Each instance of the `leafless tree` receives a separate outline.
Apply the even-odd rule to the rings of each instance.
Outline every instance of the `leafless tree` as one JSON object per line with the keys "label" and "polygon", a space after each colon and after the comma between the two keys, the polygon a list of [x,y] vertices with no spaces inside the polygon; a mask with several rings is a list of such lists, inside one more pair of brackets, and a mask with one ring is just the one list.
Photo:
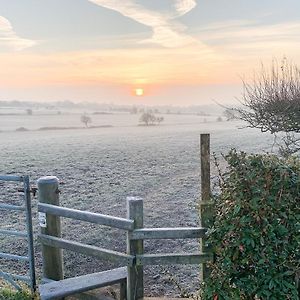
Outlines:
{"label": "leafless tree", "polygon": [[153,112],[149,110],[149,111],[143,113],[140,118],[139,121],[141,123],[145,123],[143,124],[147,126],[151,125],[155,125],[156,122],[158,125],[165,120],[164,119],[163,117],[156,117],[153,113]]}
{"label": "leafless tree", "polygon": [[139,121],[140,123],[144,123],[146,126],[153,125],[155,123],[156,119],[155,115],[152,112],[148,111],[146,112],[144,112],[141,116]]}
{"label": "leafless tree", "polygon": [[268,70],[262,65],[260,72],[256,74],[251,82],[243,81],[244,91],[240,100],[242,107],[233,109],[238,113],[239,118],[247,122],[249,127],[259,129],[263,132],[269,132],[273,134],[284,133],[283,142],[280,150],[283,155],[287,156],[300,150],[300,141],[297,135],[300,131],[300,69],[294,64],[284,58],[280,64],[274,61],[270,70]]}
{"label": "leafless tree", "polygon": [[28,115],[32,115],[33,114],[33,110],[29,108],[27,109],[26,110],[26,114]]}
{"label": "leafless tree", "polygon": [[233,110],[228,108],[223,112],[223,115],[226,119],[226,121],[230,121],[235,119],[237,118]]}
{"label": "leafless tree", "polygon": [[162,123],[164,121],[164,117],[160,116],[161,117],[156,117],[156,120],[158,124]]}
{"label": "leafless tree", "polygon": [[88,127],[88,124],[92,122],[92,121],[91,117],[85,114],[84,114],[82,115],[81,116],[81,122],[85,124],[86,127]]}

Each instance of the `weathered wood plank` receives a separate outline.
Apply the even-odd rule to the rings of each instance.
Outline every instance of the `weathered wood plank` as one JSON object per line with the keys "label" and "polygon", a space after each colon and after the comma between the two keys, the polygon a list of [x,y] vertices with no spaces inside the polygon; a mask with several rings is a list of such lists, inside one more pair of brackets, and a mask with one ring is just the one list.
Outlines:
{"label": "weathered wood plank", "polygon": [[[63,256],[62,249],[51,247],[43,243],[42,247],[43,269],[43,276],[55,280],[60,280],[64,278],[64,273]],[[60,205],[58,189],[59,191],[59,181],[57,177],[53,176],[46,176],[38,179],[37,183],[38,189],[38,197],[40,203],[44,203],[50,205]],[[61,238],[61,221],[59,217],[54,215],[46,214],[46,222],[45,226],[40,226],[41,234]]]}
{"label": "weathered wood plank", "polygon": [[197,264],[209,261],[213,259],[213,255],[208,253],[198,254],[191,253],[187,254],[186,253],[182,254],[149,254],[137,255],[136,257],[136,261],[137,265],[164,265],[185,264]]}
{"label": "weathered wood plank", "polygon": [[89,274],[58,281],[51,282],[46,284],[40,285],[40,295],[42,300],[54,299],[71,295],[106,286],[126,281],[127,275],[127,271],[126,267],[119,268],[102,272]]}
{"label": "weathered wood plank", "polygon": [[39,211],[63,217],[89,222],[116,228],[127,230],[132,230],[134,221],[128,219],[111,216],[102,214],[83,211],[52,205],[41,203],[37,206]]}
{"label": "weathered wood plank", "polygon": [[115,251],[111,250],[104,249],[96,246],[88,245],[81,243],[60,238],[58,238],[41,234],[39,237],[40,242],[45,245],[56,248],[61,248],[84,254],[88,256],[91,256],[102,259],[107,259],[124,264],[128,266],[132,266],[133,264],[134,256],[129,255]]}
{"label": "weathered wood plank", "polygon": [[[211,197],[210,164],[210,134],[201,134],[200,139],[201,168],[201,190],[200,213],[200,218],[201,226],[206,228],[210,228],[212,226],[212,222],[214,213],[214,209]],[[201,265],[200,279],[203,281],[209,277],[210,271],[205,263]],[[205,237],[200,241],[201,252],[206,253],[212,252],[211,246],[207,245]]]}
{"label": "weathered wood plank", "polygon": [[201,134],[200,137],[200,144],[201,164],[201,201],[205,202],[210,201],[211,196],[210,177],[210,135],[208,134]]}
{"label": "weathered wood plank", "polygon": [[195,238],[199,238],[204,237],[207,230],[206,228],[196,227],[192,228],[194,227],[187,228],[183,227],[184,228],[150,228],[136,229],[132,232],[130,234],[130,238],[131,240],[150,239],[176,239]]}
{"label": "weathered wood plank", "polygon": [[[127,300],[136,300],[144,297],[144,288],[143,269],[143,265],[128,267],[127,293]],[[134,219],[134,229],[138,229],[143,228],[143,199],[136,197],[127,197],[127,215],[128,219]],[[144,254],[144,249],[143,240],[130,240],[130,232],[127,232],[127,254],[135,256],[138,254]]]}

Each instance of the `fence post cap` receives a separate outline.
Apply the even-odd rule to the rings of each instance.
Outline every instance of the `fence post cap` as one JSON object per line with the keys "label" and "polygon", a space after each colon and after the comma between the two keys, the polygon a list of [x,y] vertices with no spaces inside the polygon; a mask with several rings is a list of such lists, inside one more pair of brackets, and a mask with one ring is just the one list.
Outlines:
{"label": "fence post cap", "polygon": [[58,178],[55,176],[46,176],[42,177],[37,180],[37,184],[39,185],[40,184],[58,184],[59,182]]}

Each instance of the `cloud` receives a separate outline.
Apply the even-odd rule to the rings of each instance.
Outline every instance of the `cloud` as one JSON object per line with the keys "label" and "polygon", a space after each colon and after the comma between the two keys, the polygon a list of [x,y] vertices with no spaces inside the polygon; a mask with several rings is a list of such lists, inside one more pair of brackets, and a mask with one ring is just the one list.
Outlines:
{"label": "cloud", "polygon": [[238,45],[243,46],[252,45],[254,46],[260,43],[264,43],[266,50],[269,44],[273,44],[275,42],[283,44],[292,43],[297,44],[299,40],[300,28],[300,22],[285,22],[274,24],[261,24],[245,20],[241,20],[239,21],[233,21],[221,23],[215,23],[211,24],[206,27],[202,27],[199,33],[200,38],[206,41],[207,43],[229,47],[232,45]]}
{"label": "cloud", "polygon": [[174,22],[172,19],[183,15],[189,12],[196,6],[196,2],[192,0],[177,0],[174,6],[174,12],[167,13],[161,13],[147,9],[131,0],[87,0],[95,4],[118,12],[124,16],[132,19],[144,25],[151,27],[153,31],[153,36],[149,39],[141,41],[141,43],[154,43],[166,47],[180,47],[195,43],[199,42],[184,32],[185,28],[182,24]]}
{"label": "cloud", "polygon": [[13,29],[13,28],[10,22],[5,18],[1,16],[0,17],[0,50],[3,46],[5,48],[9,48],[17,51],[25,49],[33,46],[36,45],[36,42],[32,40],[26,39],[19,37]]}
{"label": "cloud", "polygon": [[216,53],[221,53],[231,65],[229,72],[231,73],[235,72],[239,76],[246,74],[252,75],[255,68],[259,67],[261,61],[267,66],[272,63],[273,58],[280,60],[284,55],[300,66],[300,43],[299,39],[300,31],[300,21],[289,21],[271,24],[263,23],[257,21],[247,20],[235,20],[208,24],[200,29],[198,29],[197,36],[205,43],[215,50]]}
{"label": "cloud", "polygon": [[184,15],[190,11],[194,8],[195,8],[197,4],[196,1],[192,0],[177,0],[174,6],[178,14],[178,16],[180,16]]}

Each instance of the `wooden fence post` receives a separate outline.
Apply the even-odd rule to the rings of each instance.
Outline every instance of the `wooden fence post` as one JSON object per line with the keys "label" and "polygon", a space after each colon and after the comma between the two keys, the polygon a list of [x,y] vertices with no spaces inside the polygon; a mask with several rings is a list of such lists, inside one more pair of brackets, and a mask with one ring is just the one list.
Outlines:
{"label": "wooden fence post", "polygon": [[[213,207],[211,199],[210,171],[210,134],[200,134],[200,145],[201,167],[201,192],[200,211],[200,215],[201,227],[208,228],[212,225],[211,222],[213,215]],[[206,265],[207,264],[202,264],[200,276],[202,282],[204,280],[209,277],[209,270]],[[205,238],[202,238],[201,243],[201,249],[203,253],[206,252],[206,253],[211,252],[212,248],[206,245]]]}
{"label": "wooden fence post", "polygon": [[[127,290],[127,300],[134,300],[139,299],[144,297],[144,289],[143,270],[143,266],[137,266],[135,263],[132,267],[128,267]],[[133,220],[134,220],[134,229],[143,228],[143,201],[141,198],[133,197],[127,197],[127,218]],[[127,254],[135,256],[137,254],[143,254],[143,240],[130,240],[130,232],[128,232],[127,241]]]}
{"label": "wooden fence post", "polygon": [[[42,245],[43,272],[43,277],[54,280],[59,280],[63,279],[64,275],[63,268],[63,262],[62,249],[51,247],[46,245]],[[57,177],[53,176],[47,176],[41,178],[37,181],[39,202],[41,203],[45,203],[59,206],[59,189],[58,191],[59,183]],[[61,226],[60,217],[55,216],[49,214],[39,213],[39,218],[41,230],[41,233],[44,234],[56,237],[61,237]]]}

